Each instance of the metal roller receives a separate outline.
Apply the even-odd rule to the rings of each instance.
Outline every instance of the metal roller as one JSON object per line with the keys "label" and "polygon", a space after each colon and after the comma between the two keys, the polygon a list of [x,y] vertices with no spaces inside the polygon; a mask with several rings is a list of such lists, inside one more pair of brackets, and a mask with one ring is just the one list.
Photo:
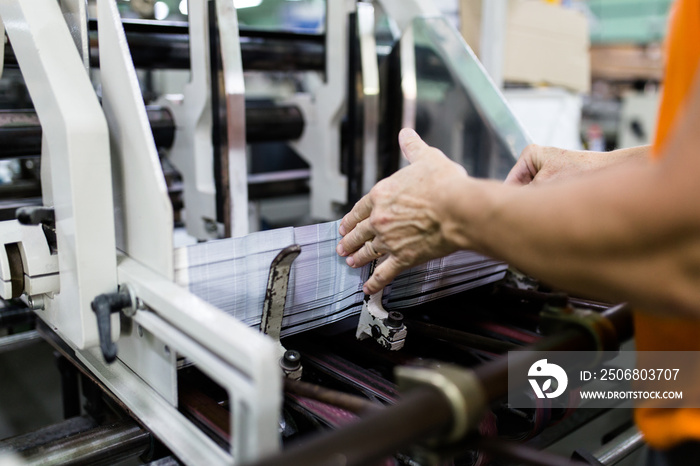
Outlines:
{"label": "metal roller", "polygon": [[[240,30],[242,59],[244,69],[254,71],[325,71],[325,36],[317,34],[304,34],[284,32],[243,29]],[[130,50],[135,67],[141,69],[190,69],[190,63],[188,26],[186,22],[173,22],[125,20],[123,22]],[[97,33],[97,23],[94,19],[89,21],[90,37],[90,62],[92,67],[99,67],[99,59]],[[5,65],[15,69],[18,65],[11,46],[8,42],[5,46]]]}
{"label": "metal roller", "polygon": [[[246,140],[251,143],[294,140],[300,137],[304,129],[304,121],[300,110],[294,106],[277,106],[272,103],[256,101],[246,105]],[[41,154],[42,129],[38,118],[34,110],[0,110],[0,159],[7,159],[26,156],[35,156]],[[156,145],[161,148],[171,148],[175,135],[175,123],[172,115],[167,108],[149,105],[146,109]]]}

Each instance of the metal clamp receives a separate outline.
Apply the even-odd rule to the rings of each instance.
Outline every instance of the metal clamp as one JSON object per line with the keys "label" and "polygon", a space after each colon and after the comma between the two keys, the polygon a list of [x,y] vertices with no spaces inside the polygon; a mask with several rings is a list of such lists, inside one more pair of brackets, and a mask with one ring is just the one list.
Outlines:
{"label": "metal clamp", "polygon": [[356,333],[356,338],[360,340],[368,338],[372,338],[385,348],[392,351],[400,350],[404,346],[407,333],[406,327],[403,321],[403,314],[396,311],[387,312],[382,305],[382,293],[381,291],[373,295],[365,297]]}
{"label": "metal clamp", "polygon": [[[382,304],[383,290],[371,295],[365,295],[356,333],[356,338],[360,340],[371,337],[386,349],[393,351],[400,350],[404,345],[407,334],[407,330],[403,320],[403,314],[396,311],[386,311]],[[372,266],[372,271],[378,262],[376,260]]]}
{"label": "metal clamp", "polygon": [[[459,441],[471,431],[476,428],[487,406],[487,399],[480,381],[472,370],[449,364],[437,363],[431,365],[421,366],[400,366],[395,369],[395,375],[400,391],[405,392],[419,386],[429,385],[438,389],[450,403],[453,414],[453,422],[450,430],[439,443],[445,445]],[[439,445],[437,439],[432,439],[430,447]]]}

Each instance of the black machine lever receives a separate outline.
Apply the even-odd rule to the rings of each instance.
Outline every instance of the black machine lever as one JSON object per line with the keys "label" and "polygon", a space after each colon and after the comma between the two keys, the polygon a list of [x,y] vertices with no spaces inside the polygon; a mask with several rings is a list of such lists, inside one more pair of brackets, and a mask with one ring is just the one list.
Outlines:
{"label": "black machine lever", "polygon": [[27,207],[22,207],[18,209],[16,214],[18,222],[24,225],[44,225],[52,229],[55,229],[55,214],[54,209],[50,207],[29,206]]}
{"label": "black machine lever", "polygon": [[19,223],[23,225],[41,225],[43,231],[52,254],[57,253],[56,224],[55,212],[52,207],[38,206],[27,206],[17,209],[16,213],[16,217]]}
{"label": "black machine lever", "polygon": [[91,303],[91,308],[96,315],[101,349],[104,358],[107,363],[111,363],[116,359],[117,353],[117,345],[111,340],[111,314],[119,311],[132,305],[131,296],[128,291],[121,291],[119,292],[102,294],[97,296]]}

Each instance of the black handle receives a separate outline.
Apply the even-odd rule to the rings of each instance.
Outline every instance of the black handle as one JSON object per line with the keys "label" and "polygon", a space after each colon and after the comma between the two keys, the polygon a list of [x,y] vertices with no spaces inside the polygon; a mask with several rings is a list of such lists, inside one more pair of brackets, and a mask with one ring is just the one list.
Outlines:
{"label": "black handle", "polygon": [[122,292],[102,294],[94,299],[91,304],[91,308],[96,315],[101,349],[104,358],[107,363],[111,363],[116,359],[117,353],[117,346],[111,339],[111,314],[131,305],[131,298],[128,292]]}

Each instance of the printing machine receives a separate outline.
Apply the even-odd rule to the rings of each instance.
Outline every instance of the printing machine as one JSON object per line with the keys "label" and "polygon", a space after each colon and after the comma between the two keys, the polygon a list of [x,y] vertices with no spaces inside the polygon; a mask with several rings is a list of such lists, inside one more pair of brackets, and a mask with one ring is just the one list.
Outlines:
{"label": "printing machine", "polygon": [[[499,282],[399,313],[376,308],[369,297],[361,313],[372,338],[356,340],[357,319],[285,338],[247,326],[174,282],[174,230],[176,223],[198,242],[242,235],[259,228],[248,220],[250,201],[303,193],[311,199],[309,217],[317,221],[338,219],[374,183],[402,166],[395,135],[403,125],[414,128],[477,177],[503,178],[529,139],[467,45],[428,0],[327,1],[324,34],[240,29],[233,0],[189,0],[187,23],[122,20],[113,0],[96,0],[96,18],[89,18],[86,0],[0,0],[0,16],[9,40],[4,47],[4,69],[21,72],[33,107],[0,110],[0,151],[3,159],[19,159],[15,182],[2,187],[0,270],[0,324],[17,330],[33,325],[70,363],[67,373],[81,372],[84,388],[64,384],[75,417],[32,435],[0,441],[0,452],[15,453],[13,461],[111,463],[130,454],[161,464],[569,464],[552,446],[574,437],[581,464],[616,464],[641,444],[641,436],[629,428],[629,410],[577,412],[572,406],[544,406],[532,413],[511,409],[504,403],[506,368],[503,353],[521,348],[602,350],[618,348],[632,333],[628,309],[562,296],[513,271]],[[161,96],[146,107],[136,70],[189,69],[191,77],[181,96]],[[290,73],[301,83],[299,92],[280,99],[254,100],[246,97],[244,73]],[[285,249],[271,267],[264,316],[283,311],[294,250]],[[304,161],[288,170],[284,162],[256,174],[249,156],[259,142],[283,142]],[[388,17],[389,31],[376,31],[379,17]],[[545,320],[557,322],[553,335],[545,335]],[[75,407],[81,390],[89,408]]]}

